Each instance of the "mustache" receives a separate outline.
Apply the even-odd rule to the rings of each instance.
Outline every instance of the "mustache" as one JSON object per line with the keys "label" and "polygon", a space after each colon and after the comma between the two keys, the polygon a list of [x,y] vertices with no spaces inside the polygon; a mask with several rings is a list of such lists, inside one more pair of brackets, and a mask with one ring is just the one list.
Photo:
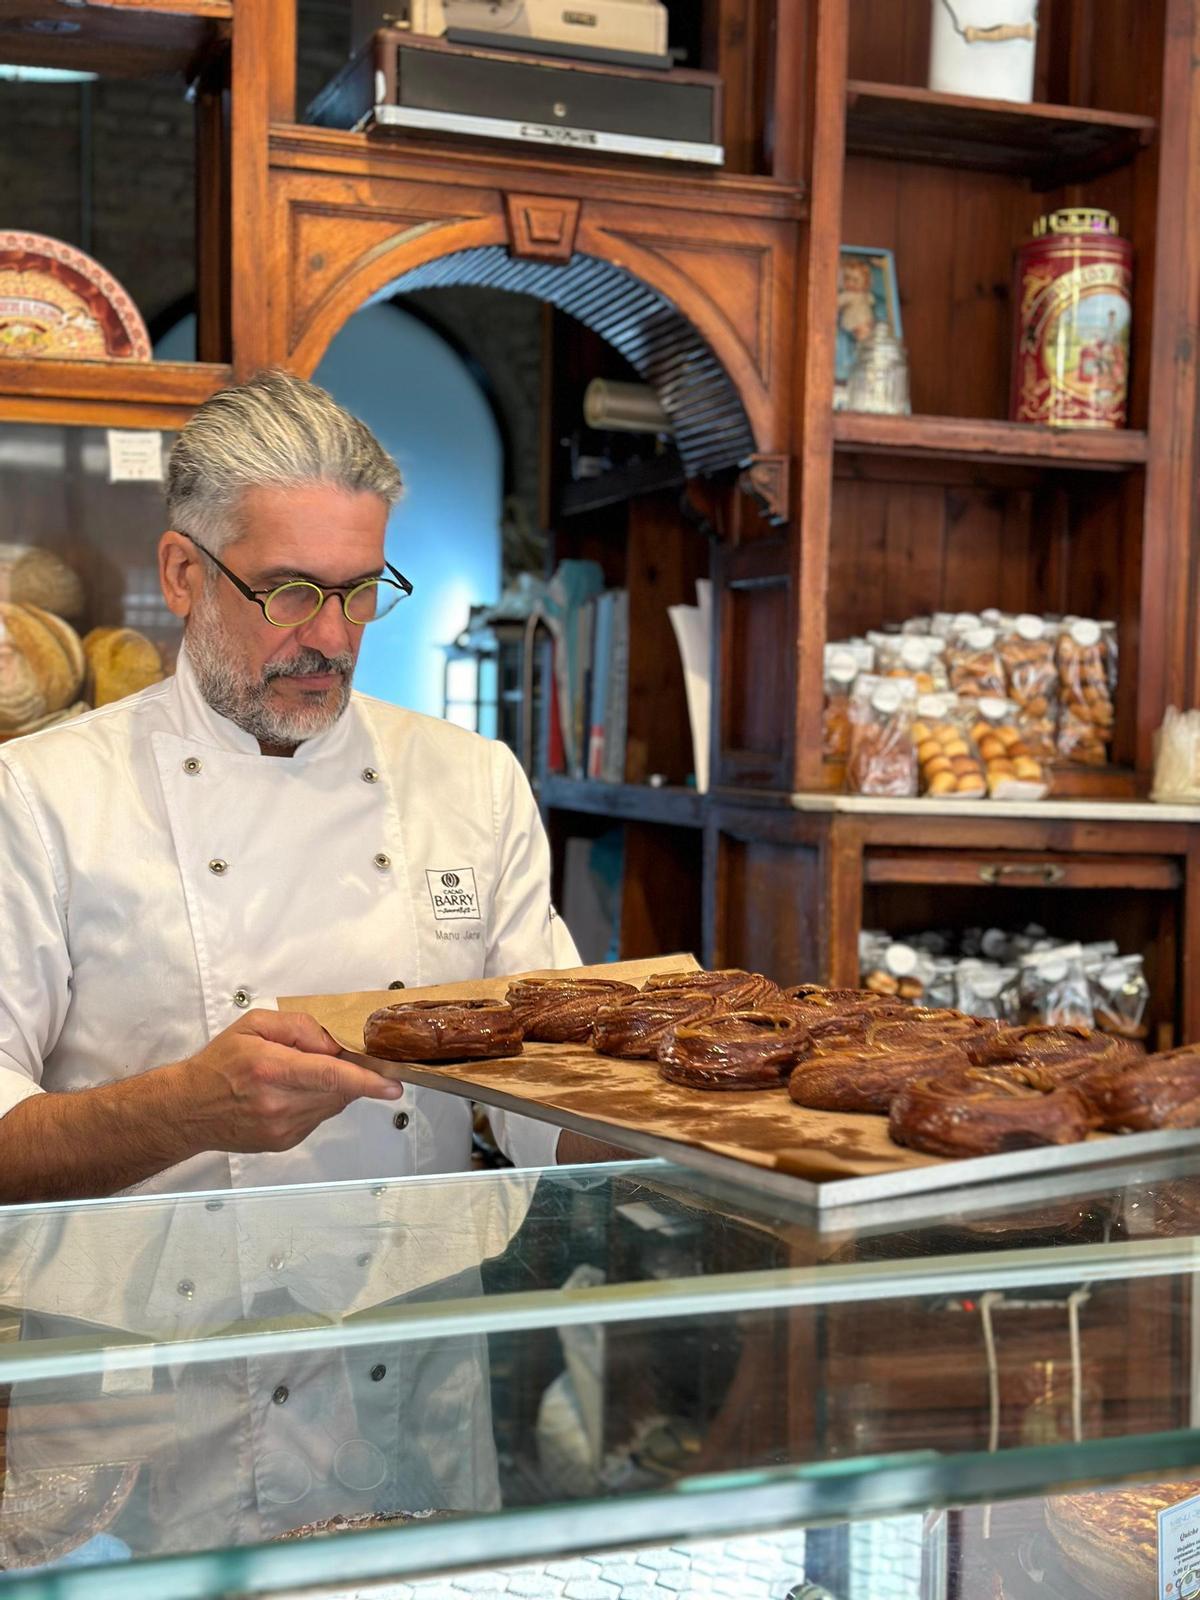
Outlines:
{"label": "mustache", "polygon": [[349,676],[353,672],[354,658],[347,652],[329,658],[314,648],[302,647],[296,656],[285,662],[272,662],[263,669],[262,681],[265,685],[278,678],[333,673]]}

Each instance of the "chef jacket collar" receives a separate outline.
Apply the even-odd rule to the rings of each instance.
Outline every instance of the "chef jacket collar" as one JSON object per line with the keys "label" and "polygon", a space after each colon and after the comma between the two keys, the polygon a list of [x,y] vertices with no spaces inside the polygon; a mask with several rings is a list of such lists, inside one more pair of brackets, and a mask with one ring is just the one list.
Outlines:
{"label": "chef jacket collar", "polygon": [[[173,682],[175,715],[180,736],[233,753],[261,757],[258,740],[231,720],[217,712],[205,699],[201,691],[185,644],[181,647]],[[314,760],[339,755],[345,751],[351,739],[351,725],[355,712],[353,701],[331,728],[299,744],[291,760],[302,765]]]}

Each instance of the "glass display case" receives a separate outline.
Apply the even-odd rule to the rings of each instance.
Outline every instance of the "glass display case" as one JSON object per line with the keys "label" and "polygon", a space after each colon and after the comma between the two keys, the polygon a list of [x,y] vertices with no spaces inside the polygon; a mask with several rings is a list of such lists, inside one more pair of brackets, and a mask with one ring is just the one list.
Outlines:
{"label": "glass display case", "polygon": [[1156,1509],[1200,1492],[1194,1323],[1200,1183],[1185,1156],[823,1213],[657,1162],[17,1208],[0,1212],[0,1594],[12,1600],[314,1593],[430,1600],[495,1593],[602,1600],[701,1595],[926,1600],[1155,1595]]}

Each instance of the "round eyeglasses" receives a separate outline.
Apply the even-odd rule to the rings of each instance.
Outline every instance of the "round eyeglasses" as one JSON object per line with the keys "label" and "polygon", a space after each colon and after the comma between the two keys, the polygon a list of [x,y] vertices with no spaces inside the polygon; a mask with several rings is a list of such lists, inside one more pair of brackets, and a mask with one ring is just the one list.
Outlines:
{"label": "round eyeglasses", "polygon": [[308,622],[320,612],[328,598],[337,596],[348,621],[358,626],[382,619],[413,591],[413,584],[389,563],[384,563],[388,575],[365,579],[348,588],[328,588],[308,579],[289,580],[269,590],[253,590],[189,533],[185,535],[246,598],[259,606],[268,622],[279,628],[293,628]]}

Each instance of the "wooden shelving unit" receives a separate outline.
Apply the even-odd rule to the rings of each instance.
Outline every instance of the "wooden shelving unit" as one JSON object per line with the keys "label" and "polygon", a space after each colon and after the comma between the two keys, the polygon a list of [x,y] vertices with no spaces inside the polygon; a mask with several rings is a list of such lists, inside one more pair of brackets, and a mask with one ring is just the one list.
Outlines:
{"label": "wooden shelving unit", "polygon": [[1141,115],[1038,103],[1024,104],[944,94],[906,84],[867,82],[853,79],[847,82],[847,154],[940,165],[1028,179],[1036,191],[1047,191],[1101,176],[1125,164],[1152,142],[1158,132],[1156,119]]}
{"label": "wooden shelving unit", "polygon": [[22,65],[46,66],[123,77],[178,73],[190,78],[229,46],[234,12],[233,0],[72,0],[26,0],[14,11],[8,7],[0,17],[0,54],[5,62]]}
{"label": "wooden shelving unit", "polygon": [[1137,430],[1067,430],[985,419],[918,415],[894,416],[841,412],[833,417],[833,437],[836,450],[916,459],[971,462],[1040,468],[1049,466],[1078,471],[1121,471],[1144,465],[1150,457],[1147,433]]}
{"label": "wooden shelving unit", "polygon": [[231,367],[220,363],[58,361],[40,359],[0,362],[0,420],[171,429],[181,427],[196,406],[230,379]]}
{"label": "wooden shelving unit", "polygon": [[705,807],[704,797],[691,788],[626,784],[610,784],[549,774],[539,784],[539,797],[544,809],[692,828],[703,827]]}

